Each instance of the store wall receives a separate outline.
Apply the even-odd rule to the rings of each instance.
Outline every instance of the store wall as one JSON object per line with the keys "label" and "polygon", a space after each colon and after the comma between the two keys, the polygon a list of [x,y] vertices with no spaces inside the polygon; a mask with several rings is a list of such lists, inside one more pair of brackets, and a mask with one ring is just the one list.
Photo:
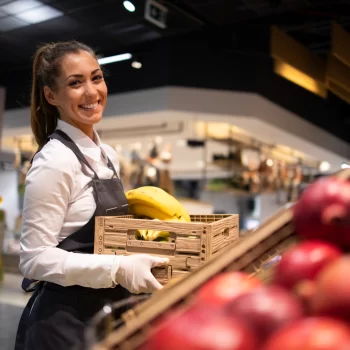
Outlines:
{"label": "store wall", "polygon": [[287,203],[287,192],[279,191],[281,192],[273,193],[266,193],[259,195],[258,201],[259,205],[259,217],[261,221],[264,221],[274,214],[283,206]]}
{"label": "store wall", "polygon": [[6,213],[6,223],[9,230],[13,230],[14,228],[16,219],[19,214],[19,202],[18,189],[17,191],[18,185],[18,176],[17,171],[13,170],[6,171],[0,171],[0,195],[3,199],[2,205],[0,203],[0,208],[4,209]]}
{"label": "store wall", "polygon": [[[256,94],[239,92],[173,87],[168,87],[108,96],[109,100],[105,115],[98,128],[103,133],[125,127],[129,130],[129,137],[122,134],[118,135],[115,139],[122,138],[121,142],[127,138],[132,139],[136,142],[145,136],[133,132],[141,125],[146,126],[154,121],[166,123],[170,121],[174,122],[187,119],[192,120],[223,121],[235,125],[257,136],[261,141],[273,144],[280,144],[303,152],[320,161],[328,161],[331,165],[330,171],[338,171],[342,161],[346,161],[350,153],[350,144],[324,130],[304,120],[297,115]],[[23,133],[31,133],[29,125],[29,109],[24,109],[6,110],[4,124],[5,136],[15,136]]]}

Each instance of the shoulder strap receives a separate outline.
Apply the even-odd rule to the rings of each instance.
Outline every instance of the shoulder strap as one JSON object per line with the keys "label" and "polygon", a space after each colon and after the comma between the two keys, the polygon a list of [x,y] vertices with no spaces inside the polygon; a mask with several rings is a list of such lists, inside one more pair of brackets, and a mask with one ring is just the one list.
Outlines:
{"label": "shoulder strap", "polygon": [[109,168],[110,169],[114,172],[114,174],[118,179],[118,175],[113,164],[107,156],[107,165]]}
{"label": "shoulder strap", "polygon": [[78,147],[74,142],[67,134],[62,131],[58,129],[57,129],[47,138],[52,139],[56,139],[63,143],[65,146],[72,150],[72,151],[76,156],[80,162],[84,164],[91,170],[92,170],[96,178],[98,178],[97,174],[88,162]]}

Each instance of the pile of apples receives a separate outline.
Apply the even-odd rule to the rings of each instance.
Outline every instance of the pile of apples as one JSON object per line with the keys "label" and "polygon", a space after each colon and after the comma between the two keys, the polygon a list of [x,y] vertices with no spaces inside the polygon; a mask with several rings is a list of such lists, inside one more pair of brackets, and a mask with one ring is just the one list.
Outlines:
{"label": "pile of apples", "polygon": [[294,207],[294,215],[293,220],[296,232],[300,239],[298,243],[284,253],[279,260],[276,259],[271,282],[266,286],[258,278],[239,271],[226,272],[216,276],[203,285],[192,298],[193,302],[185,311],[174,310],[169,312],[158,321],[155,330],[141,347],[142,350],[329,350],[350,350],[350,256],[349,252],[350,244],[350,181],[330,177],[318,180],[308,187]]}

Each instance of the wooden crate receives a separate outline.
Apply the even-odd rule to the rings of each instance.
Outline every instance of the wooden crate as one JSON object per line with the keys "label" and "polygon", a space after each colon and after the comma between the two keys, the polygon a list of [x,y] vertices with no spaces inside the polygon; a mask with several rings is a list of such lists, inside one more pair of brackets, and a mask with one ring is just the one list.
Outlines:
{"label": "wooden crate", "polygon": [[[169,265],[164,269],[161,268],[152,270],[155,276],[162,284],[166,284],[171,278],[175,278],[183,276],[195,270],[221,251],[225,247],[235,242],[239,239],[239,215],[235,214],[219,214],[217,215],[191,215],[191,223],[158,221],[131,216],[117,217],[96,217],[94,252],[96,254],[106,254],[127,255],[139,253],[144,253],[164,257],[168,257],[170,261]],[[136,231],[142,229],[168,231],[170,234],[170,239],[168,243],[164,243],[152,241],[142,241],[135,238]]]}
{"label": "wooden crate", "polygon": [[[197,270],[183,279],[157,292],[152,298],[130,310],[123,315],[125,325],[111,333],[99,344],[91,349],[96,350],[113,350],[111,349],[133,350],[138,348],[154,330],[153,324],[166,312],[176,308],[181,312],[186,310],[197,290],[209,280],[220,273],[227,271],[243,271],[257,275],[268,282],[269,276],[265,276],[263,265],[270,259],[283,252],[292,246],[298,241],[291,221],[292,217],[293,205],[287,205],[266,221],[259,227],[240,239],[234,247],[226,247],[221,253]],[[350,170],[346,169],[334,175],[340,178],[350,178]]]}

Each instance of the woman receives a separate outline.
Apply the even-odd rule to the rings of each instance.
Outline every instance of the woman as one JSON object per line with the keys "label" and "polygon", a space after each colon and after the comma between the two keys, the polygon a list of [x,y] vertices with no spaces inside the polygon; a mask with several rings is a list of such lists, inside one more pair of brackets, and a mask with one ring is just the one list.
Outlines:
{"label": "woman", "polygon": [[[31,110],[31,127],[39,147],[31,168],[27,175],[21,240],[20,269],[26,278],[40,283],[33,283],[35,291],[24,311],[17,331],[16,349],[34,350],[61,350],[78,349],[82,347],[84,329],[88,320],[107,303],[126,298],[129,293],[150,293],[162,287],[151,273],[151,268],[168,263],[168,259],[146,255],[118,256],[93,254],[95,215],[125,215],[129,211],[123,188],[112,163],[117,163],[116,154],[112,148],[102,144],[93,126],[100,121],[107,101],[107,88],[95,54],[92,49],[79,42],[72,41],[41,46],[34,56]],[[23,280],[23,289],[29,290],[27,280]]]}

